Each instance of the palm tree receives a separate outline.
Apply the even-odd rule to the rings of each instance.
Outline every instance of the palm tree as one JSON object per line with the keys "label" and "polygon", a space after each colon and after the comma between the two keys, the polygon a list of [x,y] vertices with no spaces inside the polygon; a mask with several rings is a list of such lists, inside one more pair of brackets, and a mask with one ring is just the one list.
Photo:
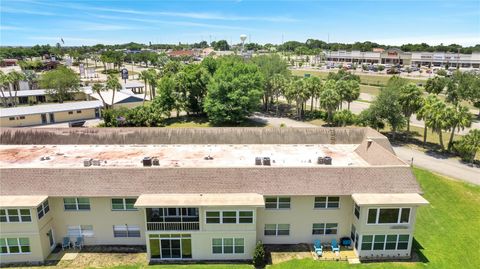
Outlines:
{"label": "palm tree", "polygon": [[425,146],[427,137],[427,133],[428,127],[427,122],[430,119],[433,105],[440,100],[437,97],[433,95],[429,95],[429,96],[425,98],[422,102],[422,107],[418,110],[417,115],[417,119],[419,120],[423,120],[424,122],[424,131],[423,146]]}
{"label": "palm tree", "polygon": [[272,76],[270,83],[272,88],[272,92],[276,99],[276,116],[278,116],[279,104],[279,96],[285,93],[285,89],[288,85],[288,81],[284,75],[278,74],[276,74]]}
{"label": "palm tree", "polygon": [[328,118],[327,120],[330,125],[332,122],[333,117],[333,113],[338,107],[341,102],[341,98],[340,94],[336,91],[336,84],[334,80],[329,80],[325,83],[323,91],[320,95],[320,104],[322,108],[326,109],[328,114]]}
{"label": "palm tree", "polygon": [[447,80],[444,78],[437,76],[436,77],[428,79],[425,85],[425,90],[429,93],[435,94],[437,95],[443,91],[447,84]]}
{"label": "palm tree", "polygon": [[443,130],[448,129],[450,124],[450,119],[448,113],[447,106],[445,102],[441,100],[437,99],[437,100],[431,107],[430,116],[426,122],[425,120],[425,124],[429,126],[432,130],[432,131],[437,133],[439,137],[439,142],[442,150],[444,150],[443,135]]}
{"label": "palm tree", "polygon": [[455,132],[455,130],[459,131],[462,130],[467,127],[470,127],[472,122],[472,116],[468,108],[464,106],[458,105],[455,107],[449,107],[449,113],[448,113],[451,124],[450,126],[451,132],[447,150],[450,151],[453,145],[453,140]]}
{"label": "palm tree", "polygon": [[93,92],[98,94],[100,97],[103,103],[103,107],[106,108],[107,106],[107,105],[101,93],[103,91],[107,90],[105,86],[99,83],[95,83],[94,85],[93,83],[92,90]]}
{"label": "palm tree", "polygon": [[6,106],[7,108],[8,104],[7,98],[6,98],[4,89],[9,87],[9,79],[7,75],[2,72],[4,71],[0,71],[0,91],[2,95],[2,102],[5,108]]}
{"label": "palm tree", "polygon": [[350,110],[350,103],[358,99],[360,95],[360,85],[358,81],[356,80],[349,80],[347,81],[348,87],[348,91],[346,95],[344,100],[348,103],[348,110]]}
{"label": "palm tree", "polygon": [[28,82],[30,90],[35,90],[37,87],[38,77],[34,70],[25,70],[23,71],[26,81]]}
{"label": "palm tree", "polygon": [[115,74],[110,74],[108,77],[106,85],[107,89],[112,90],[112,100],[111,105],[113,108],[114,104],[115,92],[123,88],[122,87],[122,86]]}
{"label": "palm tree", "polygon": [[146,99],[147,93],[147,89],[148,83],[150,80],[151,73],[147,70],[142,70],[139,75],[139,79],[143,80],[145,85],[144,92],[143,104],[144,104]]}
{"label": "palm tree", "polygon": [[305,80],[303,79],[297,79],[291,81],[288,88],[290,98],[295,100],[296,104],[296,110],[297,116],[300,120],[302,118],[303,106],[304,102],[308,99],[309,95],[308,96],[308,91],[305,85]]}
{"label": "palm tree", "polygon": [[[7,74],[11,87],[9,87],[9,89],[10,97],[12,98],[12,102],[13,106],[16,106],[16,101],[17,95],[19,88],[19,82],[25,80],[25,75],[17,71],[13,71]],[[15,94],[13,98],[11,92],[12,90],[15,91]]]}
{"label": "palm tree", "polygon": [[306,79],[306,84],[311,100],[311,106],[310,111],[313,111],[314,107],[314,100],[318,98],[322,90],[322,83],[319,77],[310,77]]}
{"label": "palm tree", "polygon": [[410,84],[405,85],[400,88],[399,101],[404,115],[407,119],[407,132],[410,133],[410,119],[411,115],[418,111],[421,107],[422,95],[423,95],[420,89],[414,84],[410,82]]}
{"label": "palm tree", "polygon": [[153,100],[155,97],[155,89],[157,85],[157,83],[158,75],[156,70],[152,68],[151,68],[147,70],[150,74],[148,77],[148,81],[150,85],[150,100]]}

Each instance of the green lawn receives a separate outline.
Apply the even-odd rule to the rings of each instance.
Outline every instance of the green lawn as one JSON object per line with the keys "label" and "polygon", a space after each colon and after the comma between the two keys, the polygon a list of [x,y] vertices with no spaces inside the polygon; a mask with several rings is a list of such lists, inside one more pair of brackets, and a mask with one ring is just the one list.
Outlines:
{"label": "green lawn", "polygon": [[[360,76],[361,84],[368,85],[378,86],[382,86],[386,85],[387,82],[391,76],[392,75],[375,75],[357,74]],[[316,71],[296,70],[292,70],[292,74],[295,75],[300,76],[304,76],[305,73],[308,73],[312,75],[317,76],[323,79],[326,79],[328,75],[328,72],[320,71]],[[416,84],[419,83],[425,83],[427,79],[418,79],[406,78],[407,80]],[[331,71],[333,72],[337,72],[336,69],[335,71]]]}
{"label": "green lawn", "polygon": [[174,128],[181,128],[204,127],[268,127],[268,125],[248,119],[241,123],[237,124],[232,124],[214,125],[209,122],[207,116],[194,116],[192,115],[188,116],[184,115],[186,116],[173,117],[165,120],[165,127]]}

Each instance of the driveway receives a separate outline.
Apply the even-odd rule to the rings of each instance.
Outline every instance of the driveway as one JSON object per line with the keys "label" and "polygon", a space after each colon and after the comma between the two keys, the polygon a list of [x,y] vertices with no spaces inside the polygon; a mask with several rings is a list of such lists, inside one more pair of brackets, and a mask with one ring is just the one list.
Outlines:
{"label": "driveway", "polygon": [[410,148],[394,146],[393,148],[398,157],[409,163],[413,160],[413,165],[433,171],[453,178],[460,179],[473,184],[480,185],[480,168],[468,166],[455,158],[447,158],[441,155],[427,152],[427,153]]}

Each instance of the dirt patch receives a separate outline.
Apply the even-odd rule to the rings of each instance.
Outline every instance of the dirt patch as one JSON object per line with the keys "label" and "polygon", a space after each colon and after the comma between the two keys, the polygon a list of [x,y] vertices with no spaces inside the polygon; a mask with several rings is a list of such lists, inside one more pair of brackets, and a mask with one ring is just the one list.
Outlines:
{"label": "dirt patch", "polygon": [[310,247],[308,244],[296,244],[294,245],[265,245],[265,249],[269,263],[274,264],[280,263],[295,259],[299,259],[312,258]]}

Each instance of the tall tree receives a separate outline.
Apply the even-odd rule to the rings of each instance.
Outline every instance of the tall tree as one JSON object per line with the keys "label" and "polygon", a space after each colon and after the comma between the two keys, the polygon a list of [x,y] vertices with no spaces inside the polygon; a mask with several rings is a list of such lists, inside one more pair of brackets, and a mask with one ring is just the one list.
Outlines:
{"label": "tall tree", "polygon": [[311,100],[310,109],[310,111],[313,111],[314,107],[314,101],[318,99],[321,93],[323,88],[322,81],[317,77],[313,76],[305,79],[306,85],[307,90]]}
{"label": "tall tree", "polygon": [[428,131],[428,127],[430,127],[425,123],[430,120],[434,104],[439,101],[437,97],[435,95],[431,94],[425,98],[423,99],[422,104],[416,115],[418,120],[423,120],[424,122],[423,146],[425,146],[427,138]]}
{"label": "tall tree", "polygon": [[387,84],[387,87],[383,88],[378,95],[371,105],[371,108],[377,112],[379,117],[384,120],[390,125],[392,133],[392,138],[395,139],[397,131],[405,125],[405,118],[402,113],[402,108],[399,101],[399,92],[396,91],[397,87],[389,87]]}
{"label": "tall tree", "polygon": [[112,99],[111,103],[112,107],[114,106],[115,102],[115,93],[123,88],[119,80],[115,74],[110,74],[107,79],[106,86],[106,87],[108,90],[112,90]]}
{"label": "tall tree", "polygon": [[177,116],[182,108],[178,104],[178,100],[175,99],[174,92],[177,86],[175,81],[172,76],[165,76],[160,79],[158,85],[158,93],[157,97],[153,101],[153,105],[156,109],[161,114],[168,118],[172,117],[171,116],[171,112],[175,109],[177,110]]}
{"label": "tall tree", "polygon": [[[9,79],[7,75],[2,71],[0,69],[0,92],[2,96],[2,102],[4,107],[7,107],[8,105],[8,100],[6,97],[5,93],[5,89],[9,88]],[[10,100],[10,97],[9,98]]]}
{"label": "tall tree", "polygon": [[34,90],[37,88],[38,78],[37,74],[32,70],[24,70],[23,72],[26,80],[29,86],[29,89]]}
{"label": "tall tree", "polygon": [[291,100],[295,100],[297,118],[302,119],[304,103],[308,100],[309,96],[309,92],[306,84],[306,80],[301,78],[296,78],[298,79],[291,80],[288,88],[288,92],[287,94],[289,99]]}
{"label": "tall tree", "polygon": [[13,97],[12,97],[11,92],[10,90],[10,95],[12,99],[12,102],[13,106],[16,106],[17,100],[17,94],[20,89],[20,81],[22,81],[26,80],[26,78],[24,74],[14,70],[7,74],[10,84],[12,87],[11,88],[15,93]]}
{"label": "tall tree", "polygon": [[103,85],[99,83],[94,83],[92,87],[92,90],[93,92],[98,94],[102,101],[104,109],[105,108],[107,108],[107,105],[101,92],[106,90],[106,87]]}
{"label": "tall tree", "polygon": [[[150,75],[151,77],[151,72],[150,72],[147,70],[142,70],[139,75],[139,79],[143,80],[145,86],[144,91],[143,105],[145,102],[148,90],[148,85],[151,80]],[[151,89],[150,92],[150,97],[152,97],[151,92]],[[150,99],[153,100],[152,98]]]}
{"label": "tall tree", "polygon": [[422,92],[414,83],[410,83],[405,85],[400,88],[399,98],[399,102],[402,108],[403,115],[407,118],[407,132],[410,132],[410,121],[411,115],[417,112],[420,108],[422,104]]}
{"label": "tall tree", "polygon": [[272,76],[270,83],[272,88],[273,96],[275,97],[276,101],[276,106],[275,104],[276,110],[276,116],[278,116],[280,102],[279,104],[279,98],[282,94],[284,95],[289,82],[287,78],[283,75],[279,74],[276,74]]}
{"label": "tall tree", "polygon": [[442,77],[436,76],[437,77],[429,78],[427,81],[425,85],[425,89],[428,93],[435,94],[437,95],[443,91],[446,86],[447,82],[447,80],[446,79]]}
{"label": "tall tree", "polygon": [[79,91],[80,80],[77,74],[72,70],[68,68],[64,67],[59,67],[59,68],[49,71],[43,74],[40,78],[40,86],[46,89],[47,94],[57,100],[61,103],[66,100],[72,99],[73,95]]}
{"label": "tall tree", "polygon": [[228,59],[225,61],[221,62],[212,79],[208,86],[208,91],[204,107],[209,118],[212,123],[217,124],[225,122],[236,123],[244,121],[246,117],[258,108],[262,94],[263,78],[256,65]]}
{"label": "tall tree", "polygon": [[449,139],[447,151],[451,151],[453,144],[453,140],[456,129],[458,131],[462,130],[467,127],[470,127],[472,122],[472,117],[468,108],[468,107],[458,105],[454,107],[449,107],[447,113],[449,121],[450,119],[450,124],[451,134]]}
{"label": "tall tree", "polygon": [[341,95],[337,92],[336,87],[336,82],[333,80],[327,80],[325,84],[324,85],[322,93],[320,95],[320,103],[321,107],[327,110],[328,117],[327,118],[327,122],[332,125],[334,111],[336,110],[341,102]]}
{"label": "tall tree", "polygon": [[435,98],[434,102],[429,106],[429,117],[425,119],[425,125],[432,129],[432,131],[437,133],[439,137],[439,142],[442,150],[444,149],[443,134],[443,130],[447,130],[450,126],[450,120],[448,111],[447,106],[445,102],[436,98]]}

